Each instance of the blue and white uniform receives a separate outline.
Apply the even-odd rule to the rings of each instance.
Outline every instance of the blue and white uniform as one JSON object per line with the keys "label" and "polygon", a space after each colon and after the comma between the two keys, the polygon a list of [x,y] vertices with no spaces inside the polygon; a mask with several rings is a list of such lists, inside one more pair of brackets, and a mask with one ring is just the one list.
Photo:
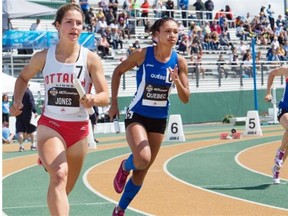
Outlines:
{"label": "blue and white uniform", "polygon": [[278,105],[280,109],[282,109],[286,111],[288,111],[288,78],[286,78],[286,85],[284,91],[283,96],[279,103],[279,105]]}
{"label": "blue and white uniform", "polygon": [[177,53],[173,49],[170,59],[165,63],[160,62],[155,58],[154,53],[154,47],[147,47],[146,56],[144,61],[137,71],[136,77],[137,85],[137,90],[132,101],[129,106],[129,112],[132,113],[134,112],[140,115],[150,118],[162,119],[167,117],[170,103],[169,98],[170,91],[173,83],[168,68],[174,69],[175,66],[178,65],[178,57]]}

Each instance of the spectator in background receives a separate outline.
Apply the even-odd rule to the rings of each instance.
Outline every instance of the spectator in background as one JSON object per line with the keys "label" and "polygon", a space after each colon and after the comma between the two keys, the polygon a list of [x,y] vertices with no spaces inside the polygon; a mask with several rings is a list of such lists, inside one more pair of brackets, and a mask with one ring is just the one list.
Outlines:
{"label": "spectator in background", "polygon": [[228,76],[228,70],[224,67],[226,63],[224,59],[222,54],[220,54],[218,59],[217,62],[219,77],[221,78],[224,76],[222,75],[223,73],[226,79]]}
{"label": "spectator in background", "polygon": [[99,115],[98,107],[97,106],[93,106],[94,112],[92,115],[89,115],[89,118],[91,122],[93,134],[94,140],[96,143],[100,143],[99,142],[94,136],[95,132],[94,134],[95,125],[96,125],[98,121]]}
{"label": "spectator in background", "polygon": [[98,45],[97,47],[98,51],[101,51],[102,52],[101,57],[103,58],[107,56],[108,54],[109,56],[110,51],[109,46],[110,48],[110,45],[107,39],[107,36],[104,32],[101,37],[98,41]]}
{"label": "spectator in background", "polygon": [[211,33],[210,22],[209,21],[205,21],[205,23],[202,27],[202,31],[205,37],[206,34],[210,34]]}
{"label": "spectator in background", "polygon": [[79,0],[79,3],[82,10],[85,16],[85,24],[87,25],[91,25],[89,13],[90,5],[88,1],[89,0]]}
{"label": "spectator in background", "polygon": [[30,27],[30,31],[34,31],[41,30],[41,26],[40,22],[41,22],[40,18],[37,18],[35,23],[32,23]]}
{"label": "spectator in background", "polygon": [[90,7],[89,12],[90,23],[92,26],[92,23],[96,23],[97,21],[97,17],[95,13],[94,12],[94,8]]}
{"label": "spectator in background", "polygon": [[[168,0],[166,3],[166,9],[169,10],[174,10],[174,2],[172,0]],[[174,12],[172,11],[168,11],[168,17],[170,17],[174,18]]]}
{"label": "spectator in background", "polygon": [[278,57],[280,61],[285,61],[285,52],[284,47],[281,43],[278,48],[276,50],[276,54]]}
{"label": "spectator in background", "polygon": [[243,70],[244,72],[243,77],[248,78],[249,78],[253,77],[252,62],[252,56],[250,52],[248,52],[248,53],[245,60],[243,62]]}
{"label": "spectator in background", "polygon": [[133,44],[133,48],[137,49],[141,48],[140,44],[139,39],[135,39],[135,42]]}
{"label": "spectator in background", "polygon": [[225,8],[226,17],[228,21],[228,25],[230,28],[235,26],[234,23],[233,19],[234,19],[232,10],[229,5],[226,5]]}
{"label": "spectator in background", "polygon": [[217,32],[212,32],[211,35],[211,42],[210,40],[211,44],[210,42],[212,50],[219,50],[219,44],[220,44],[219,40],[219,36]]}
{"label": "spectator in background", "polygon": [[[36,108],[34,98],[32,93],[29,88],[29,84],[23,96],[22,101],[23,106],[21,115],[16,116],[16,133],[18,138],[19,146],[19,152],[23,152],[25,150],[24,147],[23,140],[24,142],[24,134],[28,133],[27,134],[28,138],[30,138],[31,142],[31,150],[35,151],[36,150],[37,150],[35,137],[34,134],[36,131],[36,126],[32,124],[31,123],[31,119],[37,116]],[[32,117],[32,113],[36,114]]]}
{"label": "spectator in background", "polygon": [[133,46],[133,44],[129,44],[129,46],[126,53],[126,57],[128,57],[135,49]]}
{"label": "spectator in background", "polygon": [[99,8],[99,9],[96,14],[96,17],[98,21],[102,19],[103,18],[105,18],[105,15],[102,8]]}
{"label": "spectator in background", "polygon": [[2,124],[2,144],[9,144],[13,142],[14,134],[14,133],[10,131],[9,127],[9,123],[5,121]]}
{"label": "spectator in background", "polygon": [[247,49],[250,49],[250,46],[246,44],[245,44],[243,40],[240,40],[240,43],[237,49],[239,49],[236,51],[242,55],[242,56],[246,53]]}
{"label": "spectator in background", "polygon": [[117,21],[117,18],[115,16],[112,8],[109,8],[108,12],[106,14],[106,20],[108,27],[112,22],[113,24],[116,19]]}
{"label": "spectator in background", "polygon": [[112,9],[115,19],[117,19],[118,4],[118,0],[109,0],[108,7],[110,9]]}
{"label": "spectator in background", "polygon": [[212,32],[216,32],[217,34],[221,34],[221,28],[217,21],[215,20],[213,20],[211,25],[210,28]]}
{"label": "spectator in background", "polygon": [[244,28],[244,22],[242,21],[241,20],[240,24],[236,29],[236,36],[240,38],[240,40],[244,40],[246,41],[249,34],[249,32],[246,32]]}
{"label": "spectator in background", "polygon": [[206,19],[211,23],[212,23],[213,13],[214,8],[214,4],[212,0],[207,0],[204,5],[206,10],[206,11],[210,11],[208,12],[206,12]]}
{"label": "spectator in background", "polygon": [[274,14],[275,12],[272,10],[271,5],[272,4],[269,4],[266,10],[268,17],[271,29],[274,30],[275,23]]}
{"label": "spectator in background", "polygon": [[181,10],[181,15],[183,20],[184,18],[183,23],[184,27],[187,27],[187,19],[186,21],[187,17],[187,12],[189,5],[189,0],[179,0],[179,6]]}
{"label": "spectator in background", "polygon": [[232,49],[234,48],[234,46],[232,42],[230,42],[228,35],[227,37],[227,32],[222,32],[219,37],[219,42],[223,49],[227,50],[229,47]]}
{"label": "spectator in background", "polygon": [[195,8],[196,12],[196,16],[199,21],[200,19],[200,22],[202,22],[203,16],[203,11],[205,11],[205,6],[203,2],[201,1],[203,0],[196,0],[196,1],[193,5]]}
{"label": "spectator in background", "polygon": [[288,59],[288,40],[286,40],[284,44],[284,48],[283,46],[285,53],[285,55],[284,58],[286,62]]}
{"label": "spectator in background", "polygon": [[200,54],[197,55],[191,55],[189,61],[190,59],[189,63],[191,63],[188,65],[192,65],[192,67],[189,67],[189,69],[188,73],[191,73],[192,77],[193,80],[194,78],[194,74],[195,74],[197,78],[197,72],[198,74],[198,75],[202,74],[202,77],[204,80],[205,76],[205,70],[202,65],[202,55]]}
{"label": "spectator in background", "polygon": [[181,38],[180,42],[179,43],[178,50],[184,54],[186,53],[189,45],[189,40],[188,35],[183,35]]}
{"label": "spectator in background", "polygon": [[99,19],[96,25],[96,33],[98,33],[102,35],[104,32],[105,34],[105,31],[108,25],[106,21],[106,17],[104,16],[100,18],[100,21]]}
{"label": "spectator in background", "polygon": [[234,46],[230,55],[230,57],[231,71],[235,71],[233,72],[237,73],[235,74],[239,76],[240,74],[240,70],[239,63],[238,59],[239,59],[237,52],[237,50]]}
{"label": "spectator in background", "polygon": [[131,8],[132,6],[131,15],[133,17],[139,17],[140,15],[140,7],[139,0],[131,0]]}
{"label": "spectator in background", "polygon": [[282,15],[278,15],[278,17],[276,21],[276,26],[279,27],[281,23],[282,25],[283,26],[284,26],[285,20],[283,20]]}
{"label": "spectator in background", "polygon": [[9,114],[10,104],[9,99],[7,94],[3,94],[2,97],[2,123],[4,122],[8,122],[9,125]]}
{"label": "spectator in background", "polygon": [[274,36],[273,41],[271,43],[271,47],[274,46],[272,47],[276,50],[280,45],[279,40],[278,42],[278,37],[276,36]]}
{"label": "spectator in background", "polygon": [[142,23],[145,27],[146,25],[148,16],[149,10],[148,10],[150,6],[148,0],[144,0],[144,1],[141,6],[142,11],[141,16],[142,18],[143,16],[143,23]]}

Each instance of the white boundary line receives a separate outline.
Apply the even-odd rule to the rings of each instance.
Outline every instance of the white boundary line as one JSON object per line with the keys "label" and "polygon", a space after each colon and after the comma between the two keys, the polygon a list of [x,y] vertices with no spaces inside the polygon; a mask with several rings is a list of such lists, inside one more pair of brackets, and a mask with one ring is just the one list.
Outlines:
{"label": "white boundary line", "polygon": [[[207,192],[216,194],[222,196],[237,200],[239,200],[250,203],[266,207],[277,209],[281,210],[288,211],[288,209],[277,207],[269,205],[256,202],[248,200],[241,198],[235,197],[221,193],[210,190],[191,184],[180,179],[170,173],[167,168],[168,163],[173,159],[183,154],[184,154],[198,150],[212,147],[220,145],[222,145],[225,143],[221,143],[211,146],[202,147],[195,149],[186,151],[174,156],[166,161],[163,166],[163,169],[166,174],[175,180],[180,182],[188,186],[196,188]],[[228,144],[230,143],[226,143],[224,144]]]}
{"label": "white boundary line", "polygon": [[[267,143],[266,143],[250,147],[241,151],[236,155],[235,160],[239,166],[240,166],[252,172],[266,176],[270,177],[272,176],[261,172],[259,172],[246,166],[239,161],[239,159],[240,155],[246,151],[250,150],[251,149],[256,148],[260,146],[269,145],[274,143],[275,141]],[[286,179],[280,178],[287,181],[288,181],[288,179]],[[272,185],[272,181],[271,179],[271,183]]]}
{"label": "white boundary line", "polygon": [[[105,163],[124,156],[130,154],[129,152],[128,154],[124,154],[120,156],[114,157],[96,164],[85,171],[82,178],[84,183],[89,190],[96,195],[112,203],[117,204],[118,202],[114,201],[116,200],[111,199],[103,194],[95,190],[89,183],[87,177],[91,170],[98,166],[99,166]],[[145,215],[148,216],[153,216],[153,215],[146,212],[141,211],[131,207],[128,207],[128,209]],[[112,210],[111,211],[112,213]]]}

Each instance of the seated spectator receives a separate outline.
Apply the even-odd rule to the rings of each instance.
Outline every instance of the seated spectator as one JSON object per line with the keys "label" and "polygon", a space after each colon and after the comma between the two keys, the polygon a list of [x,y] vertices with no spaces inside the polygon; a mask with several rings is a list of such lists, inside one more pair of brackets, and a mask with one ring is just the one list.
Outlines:
{"label": "seated spectator", "polygon": [[276,50],[276,54],[278,57],[280,61],[285,61],[285,52],[284,47],[281,43],[278,48]]}
{"label": "seated spectator", "polygon": [[203,49],[207,50],[211,50],[213,46],[211,37],[211,33],[206,33],[204,37],[202,45]]}
{"label": "seated spectator", "polygon": [[102,58],[110,54],[110,48],[109,50],[110,44],[108,42],[107,37],[108,36],[104,33],[98,41],[98,45],[97,47],[98,51],[101,51],[101,54],[100,55]]}
{"label": "seated spectator", "polygon": [[210,28],[212,32],[217,32],[218,35],[221,34],[221,28],[219,24],[218,24],[216,20],[213,20],[212,24],[211,24]]}
{"label": "seated spectator", "polygon": [[107,14],[106,15],[106,19],[107,25],[109,25],[115,21],[116,19],[115,15],[114,14],[113,8],[109,8],[109,10]]}
{"label": "seated spectator", "polygon": [[219,42],[222,47],[226,50],[230,47],[232,50],[234,47],[234,45],[230,42],[228,36],[227,38],[227,34],[226,32],[222,32],[220,36],[219,37]]}
{"label": "seated spectator", "polygon": [[120,17],[118,25],[119,30],[122,31],[123,39],[127,38],[126,37],[126,34],[129,40],[130,38],[131,29],[129,28],[128,21],[124,20],[126,19],[122,17]]}
{"label": "seated spectator", "polygon": [[250,46],[246,44],[245,44],[243,40],[240,40],[240,44],[237,51],[239,53],[242,55],[244,55],[249,48],[250,50]]}
{"label": "seated spectator", "polygon": [[147,20],[147,21],[144,27],[144,32],[148,34],[150,34],[150,31],[152,24],[150,20]]}
{"label": "seated spectator", "polygon": [[286,62],[288,59],[288,40],[286,40],[283,47],[285,52],[285,56],[284,57]]}
{"label": "seated spectator", "polygon": [[282,17],[282,15],[278,15],[278,17],[276,21],[276,26],[279,27],[280,25],[284,26],[285,22],[285,21]]}
{"label": "seated spectator", "polygon": [[182,22],[183,21],[178,21],[178,28],[179,26],[178,31],[178,41],[179,43],[182,38],[182,36],[186,34],[185,32],[185,28]]}
{"label": "seated spectator", "polygon": [[97,19],[98,20],[103,19],[101,18],[105,17],[105,15],[102,8],[99,8],[98,12],[95,14]]}
{"label": "seated spectator", "polygon": [[13,142],[14,135],[15,134],[11,132],[9,128],[9,123],[5,121],[5,122],[2,123],[2,144],[9,144]]}
{"label": "seated spectator", "polygon": [[110,46],[110,47],[114,48],[114,46],[112,36],[112,32],[110,26],[108,26],[105,31],[106,37],[108,42]]}
{"label": "seated spectator", "polygon": [[141,48],[140,44],[139,39],[135,39],[135,43],[134,41],[133,46],[136,50],[137,49]]}
{"label": "seated spectator", "polygon": [[203,33],[204,35],[212,33],[211,32],[211,30],[209,21],[205,21],[205,23],[203,27],[202,28]]}
{"label": "seated spectator", "polygon": [[242,21],[240,24],[236,29],[236,36],[240,38],[240,40],[245,40],[246,42],[247,38],[247,37],[249,34],[250,33],[246,32],[243,26],[244,26],[244,24]]}
{"label": "seated spectator", "polygon": [[220,78],[224,77],[222,75],[223,73],[226,79],[228,76],[228,72],[227,68],[226,70],[224,66],[226,63],[224,59],[222,54],[220,54],[218,60],[217,59],[218,73]]}
{"label": "seated spectator", "polygon": [[194,65],[195,65],[197,69],[195,70],[198,70],[199,75],[202,75],[203,80],[205,77],[205,70],[202,64],[202,53],[201,55],[200,53],[196,55],[198,56],[194,58]]}
{"label": "seated spectator", "polygon": [[232,48],[232,53],[231,51],[230,58],[231,70],[235,72],[237,76],[238,75],[239,77],[240,73],[240,68],[238,59],[239,59],[237,52],[237,49],[236,48]]}
{"label": "seated spectator", "polygon": [[119,30],[115,28],[112,28],[112,32],[111,36],[113,41],[113,49],[118,49],[119,45],[120,45],[121,50],[123,47],[123,41],[122,32]]}
{"label": "seated spectator", "polygon": [[97,23],[96,26],[96,33],[103,34],[105,32],[108,25],[107,24],[105,16],[101,18],[100,18]]}
{"label": "seated spectator", "polygon": [[250,49],[248,49],[243,53],[242,60],[243,61],[245,61],[246,60],[248,56],[252,56],[251,53]]}
{"label": "seated spectator", "polygon": [[262,53],[261,51],[258,51],[255,58],[256,65],[256,69],[259,71],[261,68]]}
{"label": "seated spectator", "polygon": [[244,72],[243,77],[245,78],[249,78],[253,77],[252,64],[252,55],[250,54],[249,56],[248,54],[245,61],[243,61],[243,67],[242,67]]}
{"label": "seated spectator", "polygon": [[220,45],[219,40],[219,36],[217,32],[215,31],[211,33],[211,40],[212,50],[219,50],[219,43]]}
{"label": "seated spectator", "polygon": [[187,35],[183,35],[179,43],[178,50],[184,54],[186,53],[188,48],[189,44],[188,36]]}
{"label": "seated spectator", "polygon": [[192,37],[191,35],[191,39],[190,54],[193,55],[193,54],[197,55],[202,52],[202,47],[200,39],[197,33],[197,32],[194,31]]}
{"label": "seated spectator", "polygon": [[127,50],[126,54],[127,58],[135,49],[133,46],[133,44],[130,44]]}
{"label": "seated spectator", "polygon": [[278,37],[276,36],[275,35],[272,42],[271,43],[271,47],[272,45],[275,50],[280,46],[279,40],[278,42]]}

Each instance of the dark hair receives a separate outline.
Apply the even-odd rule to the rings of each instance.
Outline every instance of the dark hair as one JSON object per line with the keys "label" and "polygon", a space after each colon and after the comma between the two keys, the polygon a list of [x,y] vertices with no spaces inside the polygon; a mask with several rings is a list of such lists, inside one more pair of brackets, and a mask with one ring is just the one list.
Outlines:
{"label": "dark hair", "polygon": [[2,97],[2,101],[4,101],[4,99],[7,95],[7,98],[9,101],[8,96],[7,94],[3,94]]}
{"label": "dark hair", "polygon": [[163,24],[169,21],[174,21],[177,25],[177,23],[174,19],[169,17],[167,17],[160,19],[156,20],[152,26],[151,25],[150,31],[152,35],[156,35],[155,34],[157,31],[159,32],[160,31],[160,27],[164,25]]}
{"label": "dark hair", "polygon": [[56,22],[61,23],[66,12],[70,10],[75,10],[82,14],[82,20],[84,20],[84,13],[83,13],[81,8],[77,4],[73,3],[68,3],[63,5],[57,10],[55,20],[52,24],[55,26],[56,26]]}

